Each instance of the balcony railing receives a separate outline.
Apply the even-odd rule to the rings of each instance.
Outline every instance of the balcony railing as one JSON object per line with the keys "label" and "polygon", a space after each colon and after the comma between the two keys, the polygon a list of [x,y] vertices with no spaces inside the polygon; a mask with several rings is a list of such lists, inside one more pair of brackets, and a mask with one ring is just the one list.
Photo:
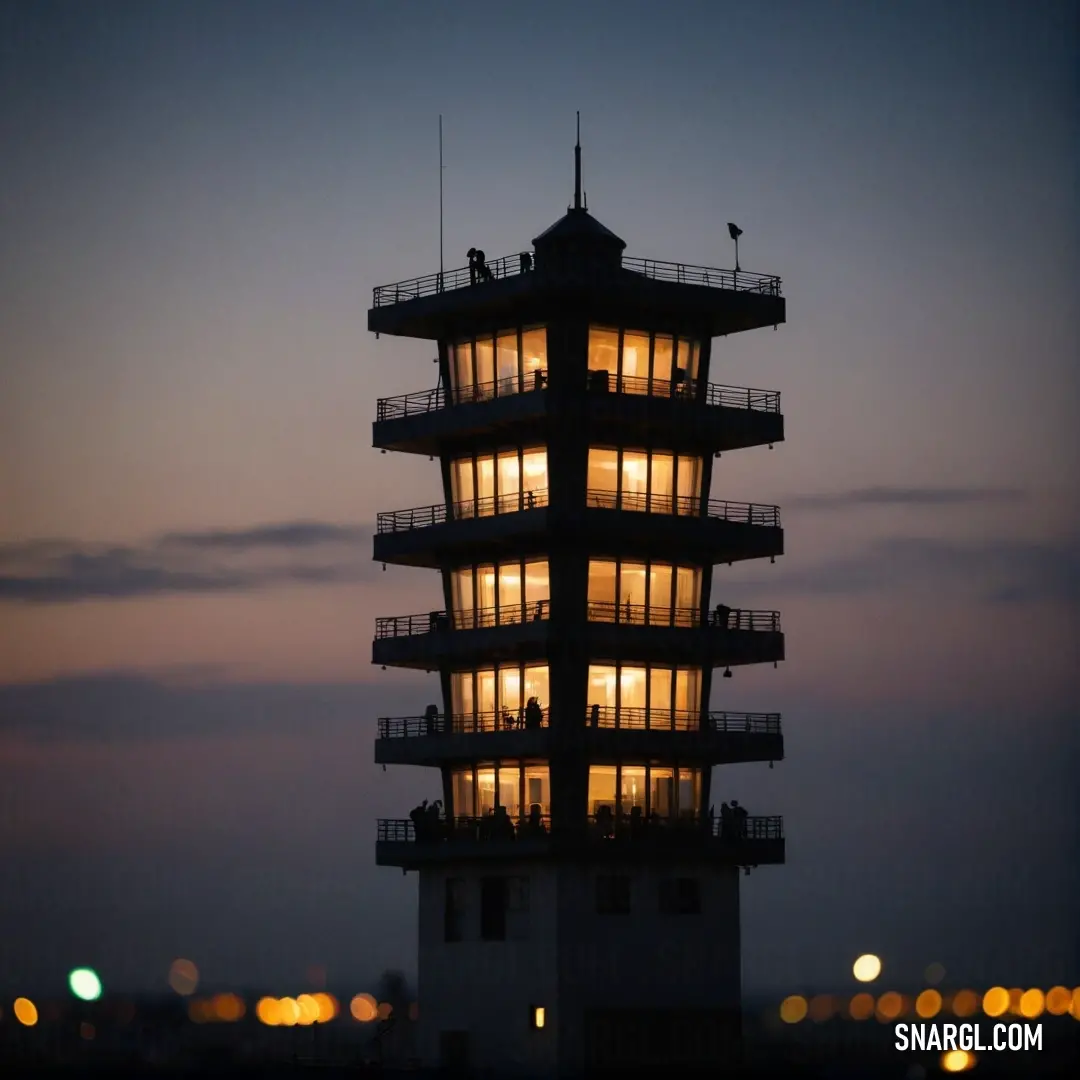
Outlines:
{"label": "balcony railing", "polygon": [[504,604],[497,608],[468,609],[458,612],[437,611],[424,614],[401,616],[381,617],[376,620],[376,639],[407,637],[454,630],[465,630],[546,621],[550,615],[550,601],[545,599],[521,604]]}
{"label": "balcony railing", "polygon": [[649,606],[621,602],[589,600],[588,605],[588,617],[589,621],[635,625],[674,627],[695,627],[706,624],[718,629],[778,632],[780,628],[779,612],[732,609],[721,605],[704,618],[699,608],[673,607],[669,605]]}
{"label": "balcony railing", "polygon": [[755,504],[722,500],[705,500],[697,496],[674,496],[665,494],[637,492],[619,492],[608,489],[589,489],[586,496],[588,507],[685,516],[700,516],[704,506],[706,516],[731,522],[773,527],[780,527],[780,511],[777,505]]}
{"label": "balcony railing", "polygon": [[379,534],[400,532],[429,527],[451,521],[467,520],[546,507],[548,503],[548,490],[544,488],[515,492],[498,496],[455,502],[449,507],[444,503],[398,511],[378,513],[376,530]]}
{"label": "balcony railing", "polygon": [[[547,384],[546,369],[478,384],[449,388],[441,387],[380,399],[377,405],[377,420],[382,421],[441,411],[452,406],[486,401],[545,389]],[[693,400],[695,384],[627,376],[615,376],[605,372],[589,372],[589,388],[595,391]],[[713,384],[706,386],[706,405],[760,412],[780,413],[780,392]]]}
{"label": "balcony railing", "polygon": [[421,716],[393,718],[378,718],[379,739],[408,738],[450,734],[470,734],[545,728],[549,726],[548,709],[538,705],[539,713],[530,714],[526,708],[459,714],[432,713]]}
{"label": "balcony railing", "polygon": [[[736,270],[726,270],[623,256],[622,268],[650,279],[742,292],[753,292],[776,296],[780,295],[781,278],[774,276]],[[478,279],[474,271],[467,266],[377,287],[373,291],[373,307],[377,308],[481,284],[489,278]],[[491,260],[486,263],[492,281],[531,272],[532,260],[524,252]]]}
{"label": "balcony railing", "polygon": [[[727,823],[692,813],[687,815],[646,815],[641,806],[588,816],[587,822],[590,838],[602,841],[632,841],[649,839],[659,842],[701,838],[735,844],[747,841],[783,840],[783,816],[752,816]],[[379,842],[428,844],[502,842],[542,837],[550,831],[550,815],[540,813],[515,816],[506,813],[481,816],[438,817],[419,814],[413,819],[377,819],[377,838]]]}
{"label": "balcony railing", "polygon": [[630,730],[691,731],[712,731],[724,733],[780,734],[780,713],[710,712],[703,717],[701,713],[687,710],[653,709],[642,707],[617,707],[593,705],[586,712],[586,725],[596,728]]}
{"label": "balcony railing", "polygon": [[[625,730],[682,731],[713,731],[718,733],[779,735],[781,730],[781,714],[762,712],[710,712],[703,716],[695,711],[628,707],[592,706],[586,712],[586,724],[595,728]],[[548,709],[538,705],[539,713],[528,714],[527,708],[459,714],[432,713],[416,716],[377,719],[379,739],[418,738],[448,734],[473,734],[549,727]]]}

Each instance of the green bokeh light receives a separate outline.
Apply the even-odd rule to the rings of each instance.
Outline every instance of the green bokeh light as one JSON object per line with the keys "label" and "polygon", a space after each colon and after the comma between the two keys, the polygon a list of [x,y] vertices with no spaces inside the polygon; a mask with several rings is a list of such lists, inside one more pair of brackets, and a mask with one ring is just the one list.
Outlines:
{"label": "green bokeh light", "polygon": [[102,990],[101,982],[97,974],[90,968],[79,968],[72,971],[69,975],[69,986],[73,995],[84,1001],[95,1001],[101,996]]}

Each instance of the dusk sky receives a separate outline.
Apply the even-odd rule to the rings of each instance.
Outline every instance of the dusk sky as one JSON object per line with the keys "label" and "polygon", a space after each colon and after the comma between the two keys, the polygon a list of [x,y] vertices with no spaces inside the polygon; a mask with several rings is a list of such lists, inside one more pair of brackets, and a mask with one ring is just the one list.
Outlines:
{"label": "dusk sky", "polygon": [[0,2],[0,995],[58,990],[71,966],[93,964],[109,988],[162,989],[171,959],[190,956],[208,980],[298,993],[311,963],[359,990],[385,967],[415,968],[416,876],[375,867],[375,821],[440,795],[434,771],[372,764],[377,716],[417,715],[437,695],[437,681],[370,665],[374,617],[441,607],[437,576],[370,562],[375,514],[441,499],[436,464],[370,448],[377,398],[434,386],[433,344],[367,333],[372,287],[438,270],[438,114],[444,115],[447,267],[464,266],[467,247],[515,254],[564,213],[572,194],[574,112],[580,109],[589,210],[642,257],[730,268],[729,220],[740,224],[742,268],[782,276],[789,324],[714,342],[711,381],[781,391],[787,442],[722,457],[712,496],[781,504],[788,555],[717,572],[712,600],[781,610],[789,660],[719,681],[712,707],[783,711],[787,761],[718,770],[713,794],[785,818],[789,863],[742,879],[746,990],[846,988],[858,952],[880,952],[887,983],[912,984],[930,961],[943,962],[953,985],[1043,986],[1077,980],[1080,525],[1077,6],[1067,0],[741,3],[128,2]]}

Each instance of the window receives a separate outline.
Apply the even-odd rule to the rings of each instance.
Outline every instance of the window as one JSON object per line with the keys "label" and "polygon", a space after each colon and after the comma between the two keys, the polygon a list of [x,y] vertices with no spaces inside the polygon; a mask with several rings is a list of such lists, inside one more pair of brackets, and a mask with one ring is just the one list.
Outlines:
{"label": "window", "polygon": [[486,941],[506,941],[508,885],[507,878],[501,877],[484,877],[480,879],[481,891],[480,916],[480,939]]}
{"label": "window", "polygon": [[500,762],[497,766],[491,763],[452,769],[453,816],[457,818],[485,818],[501,808],[517,827],[528,826],[530,817],[538,813],[542,821],[550,815],[550,774],[548,764],[525,765],[520,762]]}
{"label": "window", "polygon": [[623,824],[629,825],[629,816],[636,806],[644,819],[668,824],[701,819],[701,773],[699,769],[631,763],[622,763],[615,765],[590,765],[587,813],[594,818],[598,827],[617,829]]}
{"label": "window", "polygon": [[445,882],[444,923],[444,940],[448,942],[463,941],[464,929],[465,901],[465,880],[458,878],[448,878]]}
{"label": "window", "polygon": [[525,877],[508,877],[507,882],[507,939],[517,941],[526,940],[528,936],[529,904],[529,879]]}
{"label": "window", "polygon": [[608,665],[590,665],[588,676],[588,705],[586,722],[599,727],[660,728],[696,729],[700,725],[701,702],[701,669],[656,666]]}
{"label": "window", "polygon": [[547,490],[548,476],[546,447],[502,450],[496,454],[456,459],[451,464],[451,497],[453,505],[453,517],[458,520],[531,509],[547,505]]}
{"label": "window", "polygon": [[455,403],[478,401],[541,388],[546,384],[547,357],[546,352],[546,329],[542,328],[502,330],[492,335],[455,343],[450,347],[453,396]]}
{"label": "window", "polygon": [[701,570],[694,567],[673,567],[669,564],[656,562],[642,563],[596,559],[589,561],[588,594],[588,616],[593,621],[675,626],[693,626],[699,623]]}
{"label": "window", "polygon": [[546,1011],[543,1006],[529,1005],[529,1025],[532,1030],[540,1030],[545,1027],[546,1019]]}
{"label": "window", "polygon": [[544,620],[548,618],[550,597],[550,579],[547,560],[512,561],[455,569],[451,575],[451,596],[454,607],[454,628],[463,629]]}
{"label": "window", "polygon": [[591,326],[589,336],[588,361],[591,388],[621,393],[666,396],[692,395],[698,375],[699,344],[691,338],[626,329],[622,330]]}
{"label": "window", "polygon": [[701,914],[701,901],[700,880],[692,878],[677,878],[675,879],[664,879],[659,882],[659,911],[664,914]]}
{"label": "window", "polygon": [[[515,664],[473,671],[451,673],[451,709],[455,731],[491,731],[503,728],[506,714],[510,715],[514,726],[527,726],[527,722],[548,726],[549,670],[546,664],[519,665]],[[529,700],[534,698],[539,712],[526,713]],[[532,584],[526,571],[526,593],[531,596]]]}
{"label": "window", "polygon": [[628,914],[630,910],[630,878],[626,876],[614,875],[601,875],[596,878],[596,910],[598,914]]}
{"label": "window", "polygon": [[702,459],[656,451],[594,447],[589,449],[587,479],[587,502],[588,506],[642,512],[688,515],[699,515],[701,510]]}

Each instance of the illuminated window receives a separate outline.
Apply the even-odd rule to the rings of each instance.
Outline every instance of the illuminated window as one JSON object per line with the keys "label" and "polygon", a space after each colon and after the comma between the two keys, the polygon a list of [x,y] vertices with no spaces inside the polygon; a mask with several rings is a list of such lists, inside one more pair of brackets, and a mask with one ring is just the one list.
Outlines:
{"label": "illuminated window", "polygon": [[501,563],[462,568],[451,571],[451,593],[455,628],[463,629],[545,620],[549,617],[550,578],[547,560],[514,560]]}
{"label": "illuminated window", "polygon": [[523,329],[507,329],[492,335],[452,344],[450,350],[453,397],[454,402],[468,402],[543,388],[546,383],[547,357],[545,327]]}
{"label": "illuminated window", "polygon": [[701,709],[700,669],[621,665],[590,665],[588,675],[588,708],[586,722],[604,727],[696,729],[699,725]]}
{"label": "illuminated window", "polygon": [[544,1028],[546,1021],[546,1011],[543,1006],[529,1005],[529,1025],[532,1030],[540,1030]]}
{"label": "illuminated window", "polygon": [[650,394],[658,396],[692,395],[698,375],[698,342],[688,338],[626,329],[622,331],[591,325],[589,335],[588,364],[592,389],[631,394]]}
{"label": "illuminated window", "polygon": [[451,463],[451,495],[454,506],[453,517],[460,519],[533,509],[547,505],[547,458],[546,447],[502,450],[496,454],[456,459]]}
{"label": "illuminated window", "polygon": [[[513,727],[548,726],[549,673],[547,664],[503,666],[466,672],[456,672],[451,675],[451,708],[455,731],[495,731],[507,726],[506,717],[510,716]],[[534,702],[533,710],[529,709],[530,700]]]}
{"label": "illuminated window", "polygon": [[497,808],[505,811],[508,817],[519,826],[528,826],[531,816],[546,819],[550,813],[550,773],[547,764],[524,764],[520,762],[502,762],[497,766],[491,763],[452,769],[453,817],[480,818],[494,814]]}
{"label": "illuminated window", "polygon": [[640,820],[672,823],[677,819],[694,820],[701,816],[701,774],[700,769],[631,763],[612,765],[590,765],[587,812],[598,824],[609,821],[616,824],[625,819],[640,815]]}
{"label": "illuminated window", "polygon": [[695,515],[701,512],[702,459],[643,450],[596,448],[589,449],[587,480],[587,501],[589,506],[624,510]]}
{"label": "illuminated window", "polygon": [[699,622],[701,570],[693,567],[674,567],[669,564],[594,559],[589,561],[588,592],[588,618],[593,621],[656,625],[694,626]]}

